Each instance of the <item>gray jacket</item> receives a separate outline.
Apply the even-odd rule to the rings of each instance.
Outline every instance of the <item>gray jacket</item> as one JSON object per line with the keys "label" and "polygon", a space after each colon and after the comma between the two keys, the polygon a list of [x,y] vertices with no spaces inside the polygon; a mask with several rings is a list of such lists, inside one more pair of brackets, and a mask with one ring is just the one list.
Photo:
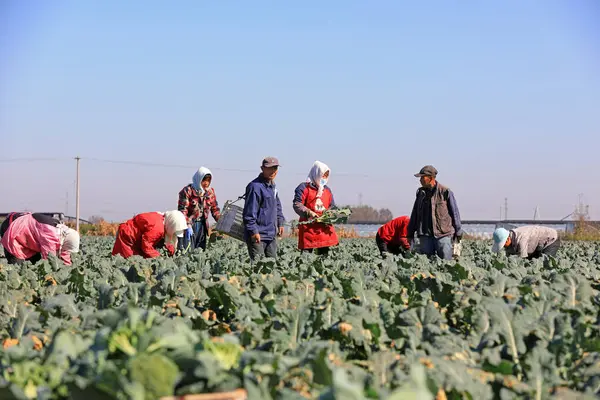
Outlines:
{"label": "gray jacket", "polygon": [[532,254],[537,250],[543,250],[558,239],[558,232],[554,229],[542,226],[523,226],[510,231],[511,245],[506,250],[506,254],[511,255],[518,255],[525,258]]}

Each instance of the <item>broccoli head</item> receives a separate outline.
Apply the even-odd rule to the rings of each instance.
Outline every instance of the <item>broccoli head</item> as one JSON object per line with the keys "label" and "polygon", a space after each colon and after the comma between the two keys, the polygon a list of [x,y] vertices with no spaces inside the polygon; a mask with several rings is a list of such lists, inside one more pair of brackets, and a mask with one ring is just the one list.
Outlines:
{"label": "broccoli head", "polygon": [[129,361],[129,370],[131,381],[140,383],[145,388],[145,399],[150,400],[155,400],[165,396],[173,395],[175,386],[179,377],[179,371],[178,367],[172,360],[161,354],[149,354],[143,353],[136,356]]}

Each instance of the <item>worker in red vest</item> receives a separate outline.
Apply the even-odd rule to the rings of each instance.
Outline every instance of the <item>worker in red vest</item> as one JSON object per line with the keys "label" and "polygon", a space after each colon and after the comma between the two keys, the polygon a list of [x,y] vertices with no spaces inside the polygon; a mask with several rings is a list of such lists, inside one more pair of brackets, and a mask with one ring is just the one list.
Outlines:
{"label": "worker in red vest", "polygon": [[389,254],[399,255],[400,254],[405,255],[410,249],[410,243],[408,237],[408,226],[411,219],[407,216],[400,216],[388,222],[379,228],[376,237],[376,242],[381,254],[384,258]]}
{"label": "worker in red vest", "polygon": [[183,237],[184,232],[187,227],[187,222],[185,216],[179,211],[173,210],[165,213],[157,212],[152,212],[142,213],[119,225],[117,236],[112,253],[113,256],[120,255],[125,258],[137,255],[147,258],[155,258],[160,256],[159,249],[164,246],[172,257],[175,252],[175,247],[178,241],[178,237]]}
{"label": "worker in red vest", "polygon": [[[299,185],[295,190],[295,194],[293,204],[294,211],[300,216],[299,222],[309,221],[322,215],[324,211],[331,209],[336,207],[333,195],[331,190],[327,185],[330,173],[329,167],[325,164],[316,160],[309,173],[307,180]],[[333,225],[317,222],[307,224],[300,224],[298,227],[298,248],[302,251],[306,251],[311,252],[316,249],[318,254],[326,255],[331,247],[339,244],[338,236]]]}

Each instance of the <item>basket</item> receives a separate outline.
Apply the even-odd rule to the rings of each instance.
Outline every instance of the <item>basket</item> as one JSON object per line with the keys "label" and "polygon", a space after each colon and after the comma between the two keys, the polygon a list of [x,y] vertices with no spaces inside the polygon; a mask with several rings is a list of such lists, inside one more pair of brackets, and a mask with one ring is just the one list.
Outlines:
{"label": "basket", "polygon": [[215,227],[215,231],[222,233],[244,242],[244,235],[245,229],[243,221],[243,208],[233,203],[236,203],[227,201],[225,204]]}

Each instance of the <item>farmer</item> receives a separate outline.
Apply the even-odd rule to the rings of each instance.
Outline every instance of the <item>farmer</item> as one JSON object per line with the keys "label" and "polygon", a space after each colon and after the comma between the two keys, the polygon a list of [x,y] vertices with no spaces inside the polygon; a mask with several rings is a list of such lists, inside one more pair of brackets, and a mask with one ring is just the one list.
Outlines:
{"label": "farmer", "polygon": [[542,257],[543,253],[554,258],[561,244],[557,230],[548,227],[538,226],[524,226],[510,230],[503,228],[496,229],[493,235],[494,244],[491,251],[498,253],[503,247],[508,255],[518,255],[523,258],[532,259]]}
{"label": "farmer", "polygon": [[283,235],[285,219],[283,215],[282,208],[275,182],[280,164],[276,157],[266,157],[262,162],[261,173],[258,177],[248,184],[245,191],[245,203],[243,211],[243,220],[245,227],[244,235],[248,248],[250,258],[253,262],[257,258],[267,257],[276,258],[277,243],[275,237]]}
{"label": "farmer", "polygon": [[171,257],[175,252],[175,247],[177,244],[177,238],[182,236],[187,227],[186,219],[184,215],[179,211],[174,210],[163,213],[159,212],[153,212],[141,213],[119,225],[119,227],[112,253],[113,256],[120,255],[125,258],[137,255],[147,258],[154,258],[160,256],[159,249],[165,246]]}
{"label": "farmer", "polygon": [[72,265],[71,253],[79,251],[80,237],[78,232],[70,228],[51,217],[38,213],[21,213],[13,215],[12,220],[9,215],[7,226],[1,241],[8,264],[20,264],[26,261],[34,263],[42,259],[47,259],[49,254],[54,254],[58,257],[67,265]]}
{"label": "farmer", "polygon": [[[307,180],[299,185],[295,190],[293,205],[294,210],[300,217],[299,222],[303,222],[320,217],[325,210],[335,208],[334,198],[331,190],[327,185],[328,179],[330,175],[330,170],[327,165],[319,161],[315,161],[309,173]],[[315,248],[317,253],[327,255],[330,247],[338,245],[339,241],[333,225],[316,222],[308,224],[300,224],[298,227],[298,248],[302,251],[312,252]]]}
{"label": "farmer", "polygon": [[432,165],[426,165],[414,176],[420,178],[421,187],[417,191],[408,229],[408,238],[413,239],[416,232],[420,243],[419,249],[420,253],[430,256],[436,254],[442,259],[451,260],[453,256],[453,239],[460,240],[463,234],[459,210],[453,192],[448,188],[438,183],[436,179],[438,172]]}
{"label": "farmer", "polygon": [[376,243],[382,257],[386,258],[388,254],[401,255],[407,254],[410,249],[410,245],[407,232],[410,220],[409,216],[400,216],[388,222],[380,227],[376,235]]}
{"label": "farmer", "polygon": [[186,218],[187,222],[187,228],[183,238],[179,240],[178,248],[186,248],[191,247],[192,249],[201,248],[205,251],[206,247],[209,226],[208,219],[210,211],[216,222],[220,217],[220,211],[214,190],[211,186],[212,178],[212,173],[208,168],[202,167],[193,176],[192,183],[182,189],[179,194],[178,210],[182,212]]}

